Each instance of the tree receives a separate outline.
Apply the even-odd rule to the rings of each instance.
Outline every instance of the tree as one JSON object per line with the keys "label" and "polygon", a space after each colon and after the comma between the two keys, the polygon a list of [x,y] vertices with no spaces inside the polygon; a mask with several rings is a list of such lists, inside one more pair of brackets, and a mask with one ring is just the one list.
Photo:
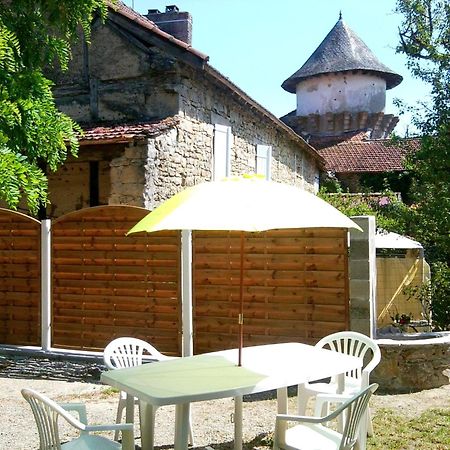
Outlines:
{"label": "tree", "polygon": [[46,170],[55,171],[67,158],[68,148],[72,155],[77,155],[78,145],[77,135],[81,130],[70,118],[57,110],[51,90],[52,84],[44,75],[44,67],[59,65],[62,70],[66,70],[70,57],[70,45],[76,39],[80,28],[88,39],[92,17],[97,11],[105,18],[107,11],[107,0],[0,0],[0,200],[4,200],[10,208],[16,209],[20,201],[24,197],[32,214],[36,214],[41,206],[45,206],[48,202]]}
{"label": "tree", "polygon": [[396,51],[406,54],[408,66],[414,75],[428,83],[431,89],[431,101],[423,107],[421,114],[416,114],[415,125],[422,132],[421,147],[419,151],[411,155],[408,165],[413,180],[411,189],[414,201],[415,218],[412,232],[425,246],[429,260],[450,263],[450,239],[448,231],[450,220],[450,3],[445,0],[397,0],[397,11],[404,17],[399,31],[400,42]]}
{"label": "tree", "polygon": [[422,133],[421,149],[410,156],[409,165],[413,180],[412,193],[415,203],[412,231],[415,237],[424,245],[427,259],[431,262],[432,280],[420,290],[423,297],[428,299],[435,329],[450,329],[450,300],[448,296],[450,283],[450,235],[449,231],[450,215],[450,3],[446,0],[397,0],[397,11],[403,15],[403,21],[399,31],[400,43],[396,51],[406,54],[409,68],[414,75],[428,83],[431,89],[431,102],[425,106],[421,115],[417,115],[415,124]]}

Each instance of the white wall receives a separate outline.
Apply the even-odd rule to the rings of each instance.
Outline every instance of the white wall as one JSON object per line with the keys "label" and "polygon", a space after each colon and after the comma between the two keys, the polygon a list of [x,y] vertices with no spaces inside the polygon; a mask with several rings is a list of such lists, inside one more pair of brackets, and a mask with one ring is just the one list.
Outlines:
{"label": "white wall", "polygon": [[310,114],[317,114],[321,115],[329,112],[333,113],[348,112],[357,112],[366,111],[370,113],[374,113],[384,111],[386,99],[386,84],[385,80],[379,77],[369,74],[345,72],[345,73],[326,74],[308,79],[301,82],[297,85],[297,116],[306,116]]}

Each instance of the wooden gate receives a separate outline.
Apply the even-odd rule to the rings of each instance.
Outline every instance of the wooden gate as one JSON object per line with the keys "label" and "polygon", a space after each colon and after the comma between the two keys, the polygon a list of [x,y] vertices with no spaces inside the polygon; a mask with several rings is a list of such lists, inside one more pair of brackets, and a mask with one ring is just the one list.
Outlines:
{"label": "wooden gate", "polygon": [[40,302],[41,290],[40,285],[41,281],[40,256],[40,234],[41,226],[40,222],[26,215],[5,209],[0,209],[0,343],[14,345],[40,345]]}
{"label": "wooden gate", "polygon": [[[244,283],[244,345],[252,345],[292,341],[314,343],[320,338],[330,333],[347,329],[349,324],[349,303],[347,229],[317,229],[279,230],[245,234]],[[238,347],[239,272],[240,262],[240,233],[232,232],[194,232],[194,339],[195,353]]]}
{"label": "wooden gate", "polygon": [[100,350],[116,336],[133,336],[149,341],[164,353],[175,355],[181,354],[181,323],[179,299],[180,251],[180,238],[178,232],[141,233],[125,236],[126,232],[138,221],[149,212],[145,209],[126,206],[105,206],[86,209],[71,213],[56,220],[52,228],[53,299],[53,347],[89,350]]}

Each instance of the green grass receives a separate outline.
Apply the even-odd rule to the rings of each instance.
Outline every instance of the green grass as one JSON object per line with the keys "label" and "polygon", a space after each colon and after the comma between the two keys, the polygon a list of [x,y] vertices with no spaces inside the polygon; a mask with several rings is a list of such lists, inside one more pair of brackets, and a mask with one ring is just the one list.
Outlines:
{"label": "green grass", "polygon": [[391,409],[379,409],[373,417],[374,436],[368,439],[367,449],[378,450],[450,450],[450,409],[431,409],[426,411],[420,416],[410,419],[396,411]]}
{"label": "green grass", "polygon": [[111,396],[116,396],[120,391],[117,389],[113,387],[107,387],[101,391],[100,398],[102,399],[107,398]]}
{"label": "green grass", "polygon": [[[374,436],[369,438],[367,444],[367,450],[450,450],[450,408],[446,409],[429,409],[419,416],[409,419],[396,410],[386,408],[378,410],[373,417]],[[273,437],[272,433],[258,435],[250,442],[244,443],[244,450],[271,450]],[[225,446],[219,446],[218,450],[229,449],[229,443]]]}

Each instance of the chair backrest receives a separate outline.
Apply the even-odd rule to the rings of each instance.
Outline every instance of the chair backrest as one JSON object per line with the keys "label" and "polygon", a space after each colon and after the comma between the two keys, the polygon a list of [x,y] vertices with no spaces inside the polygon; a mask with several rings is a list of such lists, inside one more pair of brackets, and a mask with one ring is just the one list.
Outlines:
{"label": "chair backrest", "polygon": [[42,394],[30,389],[22,389],[21,392],[26,401],[30,404],[37,425],[40,442],[40,450],[60,450],[61,448],[58,426],[58,420],[59,416],[63,416],[65,420],[78,429],[83,428],[84,425],[74,418],[69,415],[65,410],[56,403]]}
{"label": "chair backrest", "polygon": [[358,357],[362,360],[367,362],[366,366],[350,371],[345,375],[360,379],[362,371],[369,373],[377,366],[381,359],[381,352],[377,343],[367,336],[357,332],[347,331],[342,331],[326,336],[317,342],[316,346],[322,348],[327,348],[334,351]]}
{"label": "chair backrest", "polygon": [[148,356],[155,360],[159,361],[171,358],[162,354],[154,347],[145,341],[131,337],[121,337],[110,342],[104,349],[103,357],[105,365],[110,369],[116,369],[136,366],[142,364],[144,356]]}
{"label": "chair backrest", "polygon": [[343,435],[339,450],[352,450],[355,444],[357,437],[359,425],[363,415],[368,405],[369,400],[371,396],[376,390],[378,388],[378,384],[374,383],[362,390],[361,392],[338,408],[333,415],[336,417],[344,411],[347,410],[346,419],[344,427]]}

